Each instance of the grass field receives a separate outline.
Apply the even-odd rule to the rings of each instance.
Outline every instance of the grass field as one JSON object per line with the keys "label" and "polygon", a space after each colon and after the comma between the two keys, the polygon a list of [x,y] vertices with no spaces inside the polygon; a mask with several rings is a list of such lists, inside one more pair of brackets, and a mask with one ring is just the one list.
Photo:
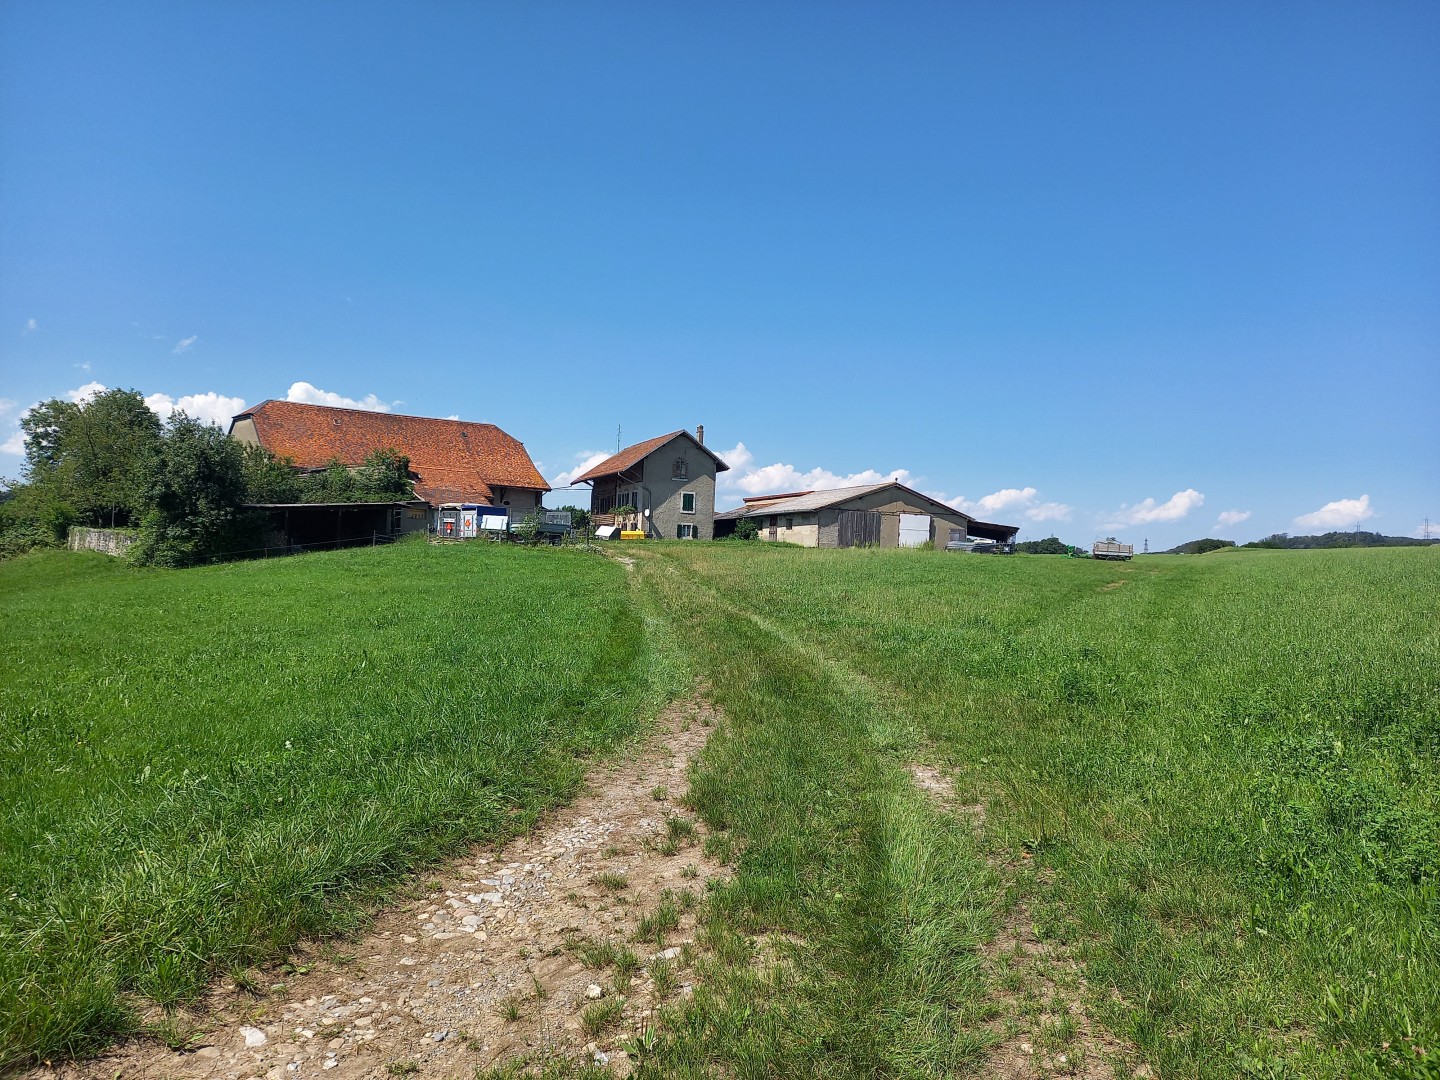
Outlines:
{"label": "grass field", "polygon": [[362,903],[463,842],[521,829],[543,807],[570,795],[583,772],[582,756],[615,747],[665,690],[640,619],[622,598],[624,571],[613,563],[567,551],[419,544],[180,572],[138,572],[105,557],[54,553],[0,565],[0,601],[7,616],[0,680],[0,1062],[86,1051],[134,1023],[125,1001],[132,992],[163,1004],[185,999],[215,972],[280,955],[299,936],[346,928]]}
{"label": "grass field", "polygon": [[[101,557],[49,556],[0,565],[8,632],[0,672],[0,1058],[83,1050],[125,1028],[127,994],[175,1002],[215,971],[277,954],[298,935],[345,928],[362,901],[463,841],[512,829],[573,789],[586,755],[617,747],[688,664],[727,713],[692,776],[692,801],[738,866],[734,881],[710,894],[704,977],[690,1006],[664,1019],[642,1074],[837,1077],[962,1075],[982,1067],[1010,1007],[981,955],[1011,905],[1023,901],[1052,941],[1086,963],[1089,1010],[1163,1077],[1436,1076],[1440,1053],[1440,553],[1430,549],[1223,553],[1112,564],[1050,557],[985,558],[933,552],[807,551],[763,544],[634,544],[635,571],[580,552],[418,545],[174,573],[128,571]],[[918,791],[905,767],[921,760],[955,775],[962,801],[986,804],[983,830]],[[759,940],[786,964],[753,964]]]}
{"label": "grass field", "polygon": [[[724,926],[753,933],[780,929],[801,940],[802,962],[779,991],[734,966],[675,1028],[673,1052],[696,1070],[707,1061],[782,1062],[781,1075],[935,1075],[982,1062],[988,1007],[973,948],[1016,892],[1030,898],[1048,934],[1086,960],[1095,1011],[1163,1076],[1437,1076],[1440,1033],[1440,555],[1435,550],[1239,553],[1116,564],[1048,558],[983,559],[928,552],[835,552],[670,545],[643,562],[646,585],[710,678],[732,724],[712,745],[696,784],[701,813],[747,838],[737,882],[717,900]],[[989,808],[982,844],[928,807],[901,768],[912,757],[954,769],[963,796]],[[714,1021],[749,1009],[744,1031]]]}

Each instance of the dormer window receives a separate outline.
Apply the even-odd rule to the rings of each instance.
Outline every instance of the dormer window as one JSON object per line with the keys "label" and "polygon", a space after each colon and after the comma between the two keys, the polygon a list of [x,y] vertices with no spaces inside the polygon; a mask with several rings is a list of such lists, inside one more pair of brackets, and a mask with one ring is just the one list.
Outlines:
{"label": "dormer window", "polygon": [[672,465],[672,479],[677,480],[683,480],[688,479],[688,462],[683,456],[675,459]]}

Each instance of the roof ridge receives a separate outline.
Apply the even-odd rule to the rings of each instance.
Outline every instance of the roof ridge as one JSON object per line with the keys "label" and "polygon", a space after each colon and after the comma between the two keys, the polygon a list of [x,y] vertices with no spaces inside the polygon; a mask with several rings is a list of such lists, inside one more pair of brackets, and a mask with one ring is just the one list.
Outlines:
{"label": "roof ridge", "polygon": [[436,423],[454,423],[475,426],[494,428],[503,432],[495,423],[487,421],[477,421],[446,417],[435,417],[373,409],[325,405],[307,402],[295,402],[284,399],[267,398],[256,405],[234,415],[243,416],[251,414],[266,405],[271,404],[356,413],[358,414],[420,420]]}

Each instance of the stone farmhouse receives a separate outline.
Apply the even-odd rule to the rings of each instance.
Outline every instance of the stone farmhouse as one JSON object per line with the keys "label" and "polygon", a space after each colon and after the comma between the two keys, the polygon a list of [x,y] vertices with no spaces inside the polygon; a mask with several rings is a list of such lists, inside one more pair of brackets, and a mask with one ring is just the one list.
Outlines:
{"label": "stone farmhouse", "polygon": [[[695,436],[682,429],[629,446],[577,477],[574,482],[590,484],[592,522],[599,526],[612,525],[643,532],[648,539],[714,539],[716,474],[730,467],[704,445],[704,425],[697,427]],[[617,516],[615,509],[630,506],[634,512]]]}
{"label": "stone farmhouse", "polygon": [[501,528],[540,508],[544,496],[550,489],[521,443],[495,425],[312,405],[270,399],[233,417],[228,434],[239,442],[261,446],[305,471],[324,469],[333,459],[353,470],[376,450],[394,449],[408,457],[416,500],[405,504],[299,504],[269,507],[276,530],[285,532],[288,542],[300,544],[352,542],[365,537],[420,531],[472,536],[484,528]]}
{"label": "stone farmhouse", "polygon": [[716,531],[721,537],[733,533],[737,520],[752,519],[759,526],[761,539],[787,542],[809,547],[840,547],[873,546],[890,548],[932,546],[943,549],[949,542],[974,537],[1012,543],[1019,527],[980,522],[960,511],[897,482],[746,498],[743,506],[716,516]]}

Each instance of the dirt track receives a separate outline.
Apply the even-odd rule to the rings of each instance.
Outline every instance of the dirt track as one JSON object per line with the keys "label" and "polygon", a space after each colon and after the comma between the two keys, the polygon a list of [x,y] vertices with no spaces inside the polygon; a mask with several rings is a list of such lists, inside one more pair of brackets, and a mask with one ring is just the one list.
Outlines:
{"label": "dirt track", "polygon": [[[703,827],[677,804],[686,789],[685,766],[703,745],[716,718],[711,705],[695,700],[674,704],[658,721],[658,732],[639,752],[593,772],[583,795],[498,852],[481,850],[427,876],[421,899],[383,911],[361,940],[300,947],[287,971],[259,973],[247,989],[226,981],[199,1010],[179,1020],[196,1030],[183,1053],[152,1040],[131,1042],[93,1061],[32,1070],[30,1077],[276,1079],[318,1076],[336,1080],[394,1076],[471,1076],[477,1068],[550,1057],[585,1058],[626,1076],[632,1064],[623,1044],[644,1031],[660,1004],[690,992],[694,915],[709,879],[724,875],[726,869],[702,856]],[[658,940],[635,941],[640,920],[668,899],[679,922]],[[600,952],[606,943],[633,952],[640,965],[631,973],[621,971]]]}

